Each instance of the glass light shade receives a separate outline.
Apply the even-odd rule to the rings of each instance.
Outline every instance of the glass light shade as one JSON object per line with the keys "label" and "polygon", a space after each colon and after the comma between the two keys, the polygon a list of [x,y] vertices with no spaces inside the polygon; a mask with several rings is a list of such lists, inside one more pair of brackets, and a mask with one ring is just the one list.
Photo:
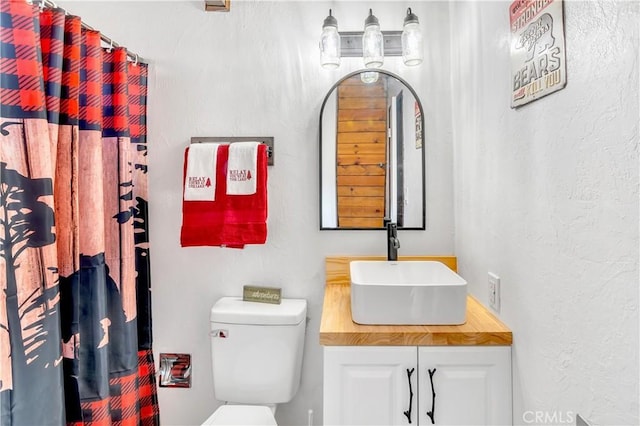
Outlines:
{"label": "glass light shade", "polygon": [[372,13],[370,8],[370,14],[365,21],[365,26],[362,40],[363,46],[363,59],[365,67],[370,68],[377,68],[381,67],[384,61],[384,43],[383,36],[377,18]]}
{"label": "glass light shade", "polygon": [[415,66],[421,64],[423,60],[423,38],[419,23],[415,22],[407,23],[404,26],[401,38],[402,44],[402,55],[405,66]]}
{"label": "glass light shade", "polygon": [[329,15],[325,18],[322,29],[320,44],[321,66],[327,69],[334,69],[340,66],[340,54],[341,47],[340,36],[338,32],[338,24],[336,19],[332,15],[332,10],[329,8]]}
{"label": "glass light shade", "polygon": [[327,26],[323,28],[320,44],[321,64],[322,67],[328,69],[334,69],[340,66],[340,38],[337,27]]}
{"label": "glass light shade", "polygon": [[404,21],[403,31],[401,36],[402,48],[402,55],[404,64],[408,66],[416,66],[423,62],[423,39],[418,17],[412,12],[411,8],[408,8]]}

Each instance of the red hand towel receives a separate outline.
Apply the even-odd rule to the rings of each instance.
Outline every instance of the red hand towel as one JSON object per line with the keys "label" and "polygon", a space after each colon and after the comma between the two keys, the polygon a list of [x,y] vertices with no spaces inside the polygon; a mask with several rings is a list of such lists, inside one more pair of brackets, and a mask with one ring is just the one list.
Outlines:
{"label": "red hand towel", "polygon": [[[224,246],[234,248],[243,248],[245,244],[265,244],[267,234],[267,154],[265,145],[260,145],[258,149],[257,176],[257,189],[255,194],[249,195],[226,195],[226,177],[229,146],[224,145],[219,147],[217,155],[217,180],[215,201],[183,201],[182,209],[183,213],[183,219],[181,231],[181,243],[182,247],[193,246]],[[188,155],[188,147],[185,151],[185,174]]]}

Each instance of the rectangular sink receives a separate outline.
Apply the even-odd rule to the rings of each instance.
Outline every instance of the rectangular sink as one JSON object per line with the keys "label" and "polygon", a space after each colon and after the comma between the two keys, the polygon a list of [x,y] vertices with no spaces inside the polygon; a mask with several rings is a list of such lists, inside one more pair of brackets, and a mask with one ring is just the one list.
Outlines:
{"label": "rectangular sink", "polygon": [[459,325],[466,322],[467,281],[443,264],[436,261],[382,261],[350,261],[351,293],[351,308],[353,321],[360,324],[381,325]]}

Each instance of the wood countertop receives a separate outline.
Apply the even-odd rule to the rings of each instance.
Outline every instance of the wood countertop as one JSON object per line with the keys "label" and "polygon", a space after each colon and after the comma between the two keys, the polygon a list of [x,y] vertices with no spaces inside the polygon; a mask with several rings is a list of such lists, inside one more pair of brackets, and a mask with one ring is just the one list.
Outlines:
{"label": "wood countertop", "polygon": [[[353,260],[385,260],[383,256],[342,256],[340,257],[326,257],[326,284],[320,329],[320,345],[332,346],[424,346],[447,345],[512,345],[512,331],[473,297],[469,295],[467,301],[467,320],[465,324],[454,326],[430,326],[362,325],[352,322],[350,295],[349,263]],[[457,267],[456,258],[451,256],[400,256],[398,260],[433,260],[440,261],[455,271]]]}

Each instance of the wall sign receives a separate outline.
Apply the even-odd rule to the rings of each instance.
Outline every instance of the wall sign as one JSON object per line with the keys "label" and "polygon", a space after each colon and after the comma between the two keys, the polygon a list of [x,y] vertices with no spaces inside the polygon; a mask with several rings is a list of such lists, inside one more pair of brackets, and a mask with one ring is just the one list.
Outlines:
{"label": "wall sign", "polygon": [[515,0],[509,7],[511,34],[511,74],[512,94],[511,107],[514,108],[525,104],[564,88],[566,84],[566,65],[563,18],[563,0]]}

